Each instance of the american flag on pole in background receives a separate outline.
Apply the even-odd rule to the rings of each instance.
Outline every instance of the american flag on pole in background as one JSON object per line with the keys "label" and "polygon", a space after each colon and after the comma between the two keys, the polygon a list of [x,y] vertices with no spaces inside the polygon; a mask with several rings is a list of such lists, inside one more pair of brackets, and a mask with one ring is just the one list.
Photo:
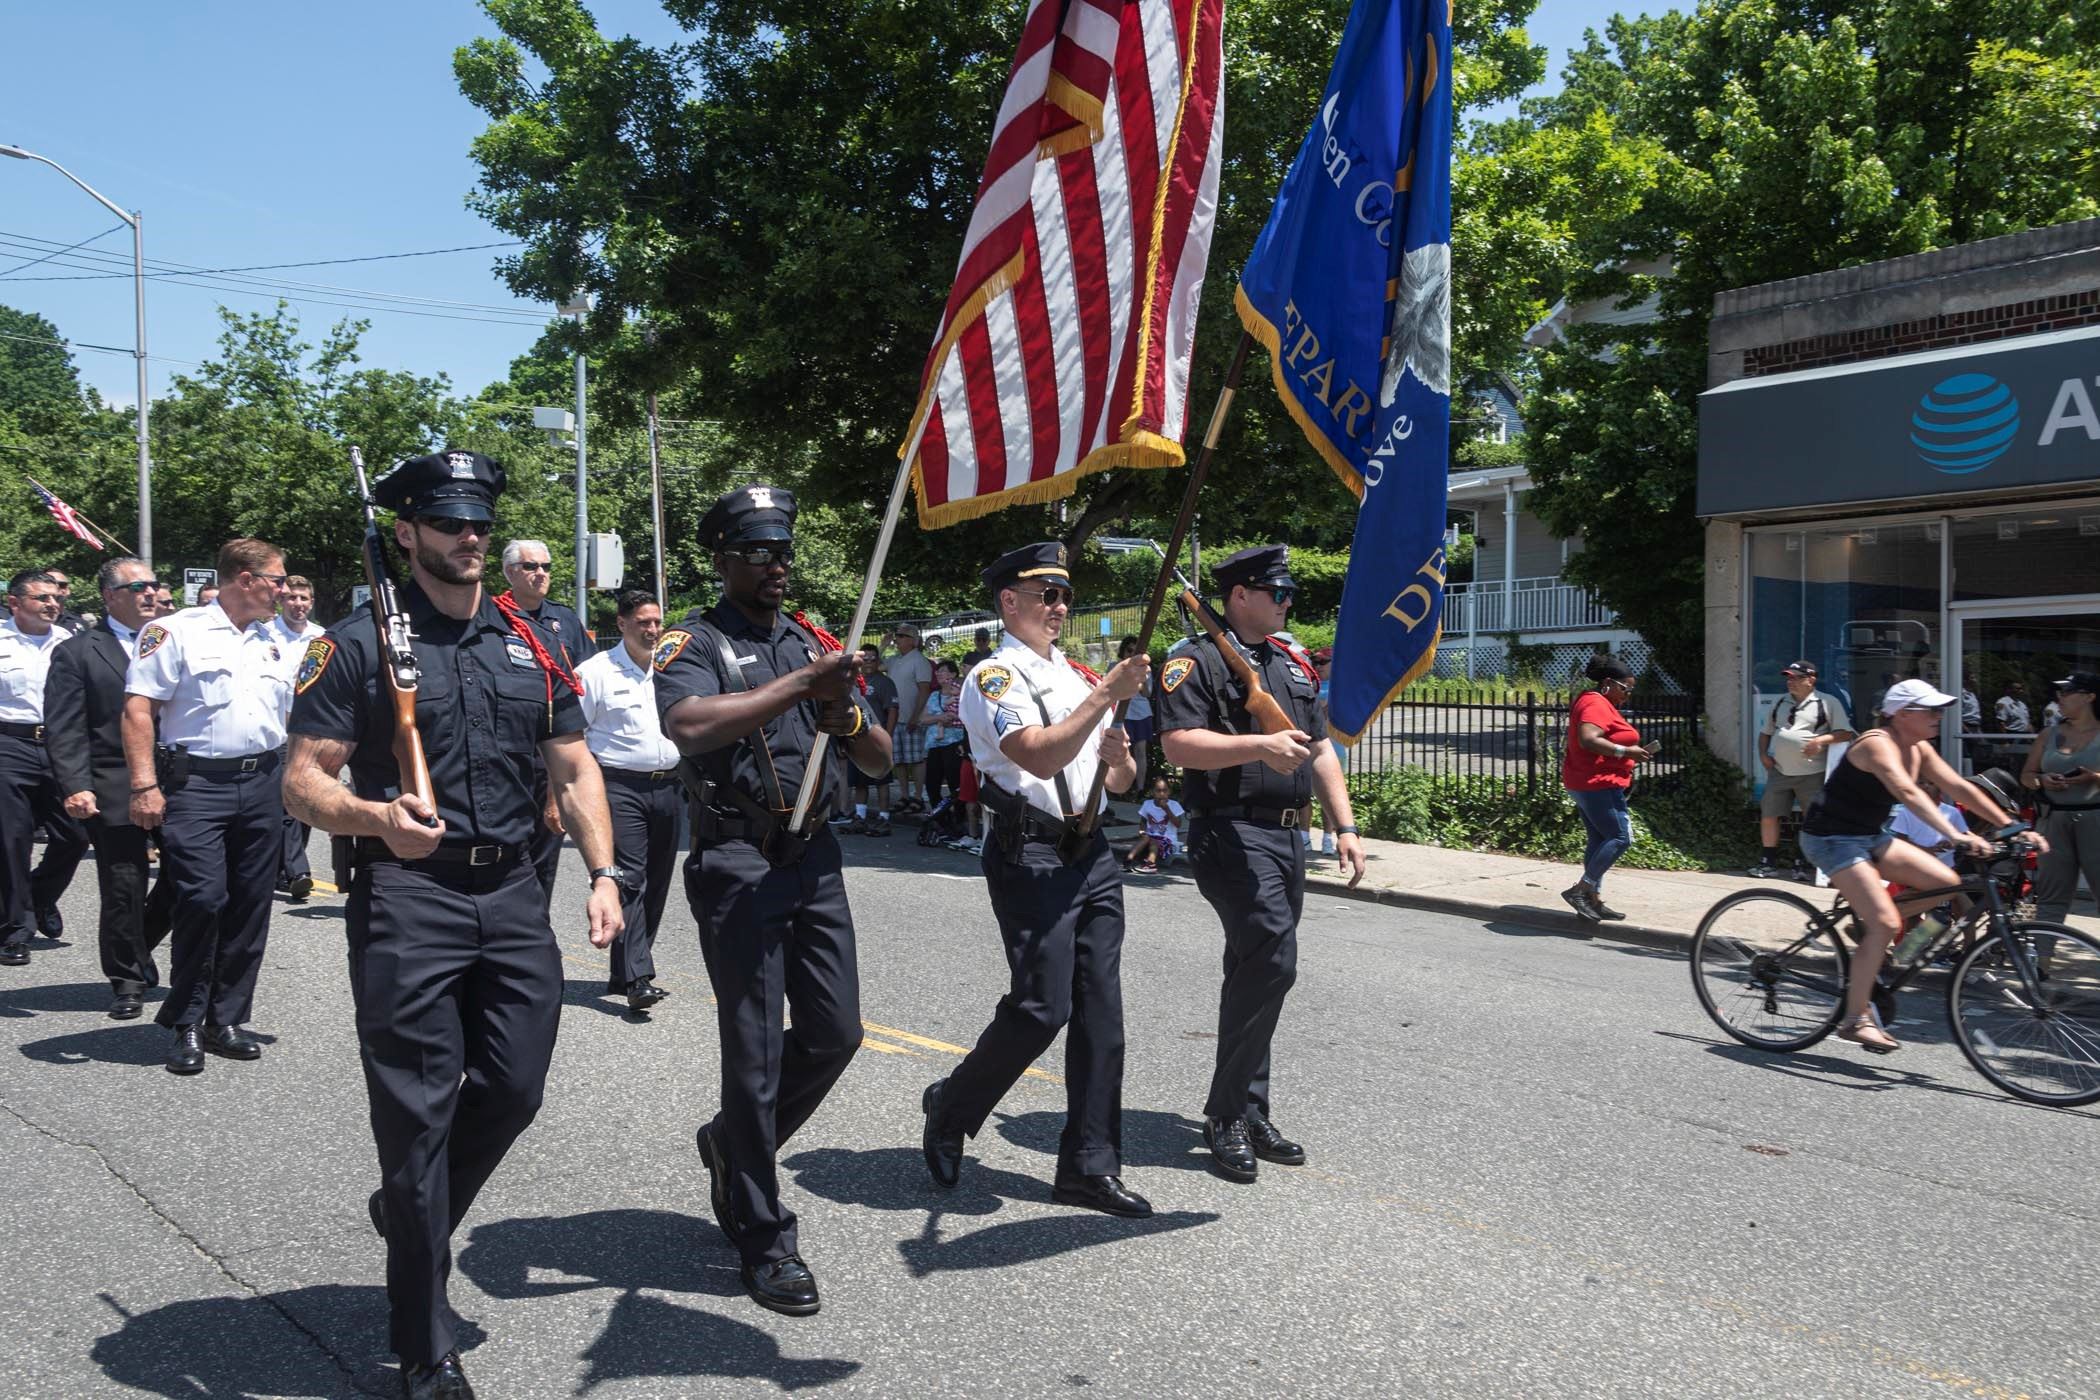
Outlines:
{"label": "american flag on pole in background", "polygon": [[1200,294],[1215,218],[1223,134],[1221,0],[1031,0],[950,296],[922,376],[920,396],[901,455],[912,467],[922,525],[934,529],[1020,502],[1043,502],[1072,492],[1079,476],[1108,467],[1180,466],[1188,412],[1187,385]]}
{"label": "american flag on pole in background", "polygon": [[104,548],[101,539],[84,525],[70,506],[39,484],[31,482],[43,505],[62,527],[77,538],[99,550]]}

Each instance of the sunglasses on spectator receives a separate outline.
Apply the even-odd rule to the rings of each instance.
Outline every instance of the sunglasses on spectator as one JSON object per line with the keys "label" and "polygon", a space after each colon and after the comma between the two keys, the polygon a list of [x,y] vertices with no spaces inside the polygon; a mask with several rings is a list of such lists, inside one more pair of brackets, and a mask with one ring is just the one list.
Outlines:
{"label": "sunglasses on spectator", "polygon": [[530,572],[544,572],[551,573],[551,562],[544,561],[538,562],[522,561],[511,566],[520,570]]}
{"label": "sunglasses on spectator", "polygon": [[791,567],[794,561],[794,549],[790,546],[749,546],[740,548],[727,548],[722,553],[749,566],[757,568],[769,568],[776,562],[785,567]]}
{"label": "sunglasses on spectator", "polygon": [[1069,607],[1076,602],[1076,594],[1072,588],[1052,585],[1047,585],[1037,589],[1017,588],[1015,591],[1040,600],[1045,609],[1057,607],[1061,605]]}
{"label": "sunglasses on spectator", "polygon": [[157,580],[148,579],[113,585],[110,591],[138,594],[155,591],[164,586]]}
{"label": "sunglasses on spectator", "polygon": [[417,524],[441,534],[455,537],[470,531],[485,537],[494,531],[494,522],[471,520],[453,517],[418,517]]}

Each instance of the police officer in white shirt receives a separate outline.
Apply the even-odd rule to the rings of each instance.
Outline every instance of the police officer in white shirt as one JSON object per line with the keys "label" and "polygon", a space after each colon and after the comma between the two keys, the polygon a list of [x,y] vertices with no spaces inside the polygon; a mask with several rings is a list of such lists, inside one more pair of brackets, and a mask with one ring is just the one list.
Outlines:
{"label": "police officer in white shirt", "polygon": [[1103,763],[1109,790],[1125,791],[1135,783],[1135,766],[1124,731],[1112,725],[1114,706],[1145,688],[1150,660],[1141,653],[1119,662],[1104,680],[1069,661],[1056,647],[1074,598],[1063,544],[1048,542],[1008,552],[983,573],[1005,626],[1001,648],[972,669],[962,688],[960,710],[980,777],[980,798],[994,821],[980,859],[1011,971],[1011,985],[974,1048],[951,1076],[924,1091],[922,1151],[937,1185],[957,1183],[965,1135],[976,1136],[994,1107],[1066,1025],[1067,1122],[1060,1143],[1052,1197],[1061,1202],[1129,1217],[1150,1216],[1151,1205],[1121,1182],[1120,1119],[1124,1042],[1120,966],[1125,913],[1118,864],[1098,824],[1081,842],[1073,825]]}
{"label": "police officer in white shirt", "polygon": [[[71,633],[56,622],[63,604],[56,583],[46,571],[28,568],[8,579],[7,601],[10,617],[0,621],[0,966],[22,966],[31,961],[27,942],[34,931],[55,939],[63,930],[56,906],[85,852],[86,836],[79,823],[66,815],[44,744],[44,694],[52,653]],[[44,858],[32,873],[30,862],[34,833],[41,823],[50,837]]]}
{"label": "police officer in white shirt", "polygon": [[[326,634],[326,628],[311,620],[314,601],[312,582],[304,576],[290,575],[286,580],[277,615],[266,624],[283,649],[285,660],[294,678],[309,645]],[[291,903],[304,903],[314,884],[307,851],[310,827],[287,814],[283,824],[283,842],[276,888],[287,893]]]}
{"label": "police officer in white shirt", "polygon": [[230,540],[217,555],[220,594],[214,603],[155,620],[142,629],[126,683],[124,743],[131,775],[133,823],[144,830],[161,829],[165,874],[176,882],[168,996],[156,1019],[175,1033],[166,1068],[179,1075],[202,1070],[205,1050],[240,1061],[260,1058],[261,1046],[243,1027],[250,1015],[267,934],[272,889],[283,845],[282,757],[293,678],[283,644],[268,627],[287,579],[281,551],[259,539]]}
{"label": "police officer in white shirt", "polygon": [[613,826],[616,865],[627,873],[621,889],[625,927],[612,944],[608,993],[627,997],[631,1011],[641,1017],[670,993],[654,984],[653,945],[662,917],[676,862],[683,793],[678,778],[679,751],[663,734],[655,698],[653,656],[662,631],[662,611],[651,593],[628,589],[617,598],[620,645],[592,656],[577,667],[586,743],[601,768]]}

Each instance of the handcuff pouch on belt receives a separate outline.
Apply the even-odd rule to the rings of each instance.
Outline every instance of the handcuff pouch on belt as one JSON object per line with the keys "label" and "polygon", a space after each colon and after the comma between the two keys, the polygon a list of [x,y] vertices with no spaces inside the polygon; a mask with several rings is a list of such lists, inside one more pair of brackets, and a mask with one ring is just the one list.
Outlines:
{"label": "handcuff pouch on belt", "polygon": [[[681,761],[680,775],[693,799],[694,827],[701,841],[718,841],[738,834],[751,841],[772,867],[784,870],[798,865],[825,824],[829,809],[823,803],[813,804],[801,833],[792,832],[787,825],[791,815],[762,724],[753,734],[771,807],[762,804],[730,783],[716,783],[704,776],[693,759]],[[709,636],[716,643],[729,693],[742,693],[752,689],[726,635],[711,625],[698,621],[687,624],[689,630]],[[725,797],[736,811],[725,811],[719,803]],[[746,832],[732,832],[730,828],[742,824]]]}
{"label": "handcuff pouch on belt", "polygon": [[154,749],[156,782],[160,785],[164,798],[173,795],[181,790],[190,776],[190,755],[187,749],[173,744],[157,744]]}

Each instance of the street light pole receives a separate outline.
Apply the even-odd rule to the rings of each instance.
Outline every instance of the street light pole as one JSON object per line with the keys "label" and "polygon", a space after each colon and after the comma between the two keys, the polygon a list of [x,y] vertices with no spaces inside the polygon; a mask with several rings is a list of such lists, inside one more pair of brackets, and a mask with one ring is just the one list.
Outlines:
{"label": "street light pole", "polygon": [[0,155],[37,162],[53,168],[127,224],[134,234],[135,332],[135,357],[137,377],[136,438],[137,458],[137,525],[139,557],[150,566],[152,559],[151,471],[148,430],[149,403],[142,230],[142,213],[127,212],[56,161],[14,145],[0,144]]}

